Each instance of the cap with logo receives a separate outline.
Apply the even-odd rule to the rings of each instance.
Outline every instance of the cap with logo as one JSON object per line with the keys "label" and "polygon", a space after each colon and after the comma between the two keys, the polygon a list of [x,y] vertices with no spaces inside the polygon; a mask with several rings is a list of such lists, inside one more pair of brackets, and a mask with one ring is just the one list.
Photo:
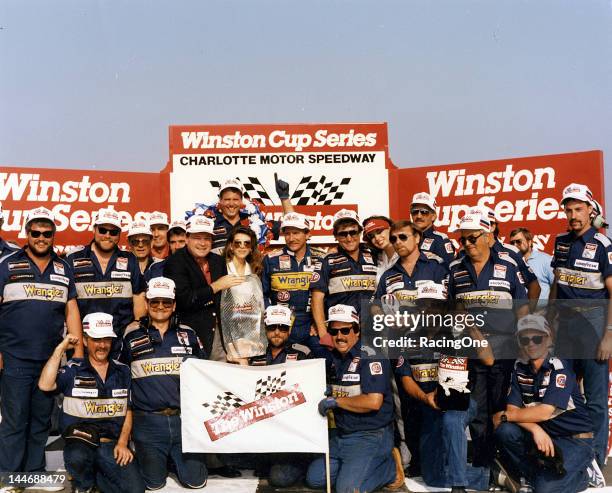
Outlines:
{"label": "cap with logo", "polygon": [[111,337],[117,337],[113,329],[113,316],[109,314],[101,312],[96,312],[85,315],[82,324],[84,333],[89,337],[97,339]]}
{"label": "cap with logo", "polygon": [[45,220],[49,221],[55,225],[55,219],[54,215],[52,211],[44,207],[39,207],[29,211],[27,215],[26,225],[35,220]]}
{"label": "cap with logo", "polygon": [[415,193],[412,198],[411,205],[419,204],[427,206],[430,209],[435,212],[437,204],[434,197],[432,197],[429,193],[423,192]]}
{"label": "cap with logo", "polygon": [[161,298],[168,299],[175,299],[175,293],[176,287],[175,282],[171,279],[164,277],[157,277],[151,279],[148,284],[146,294],[146,298],[149,299]]}
{"label": "cap with logo", "polygon": [[220,183],[221,184],[219,190],[219,196],[227,189],[236,189],[240,192],[241,196],[244,192],[244,191],[243,187],[240,181],[236,178],[229,178]]}
{"label": "cap with logo", "polygon": [[167,214],[163,212],[157,211],[153,211],[149,216],[149,223],[151,226],[155,225],[159,225],[170,226],[170,223],[169,223]]}
{"label": "cap with logo", "polygon": [[385,220],[380,218],[365,219],[363,226],[364,228],[364,232],[366,235],[375,231],[383,231],[386,229],[390,229],[391,225]]}
{"label": "cap with logo", "polygon": [[495,211],[491,208],[485,205],[481,205],[479,206],[474,206],[469,209],[465,214],[480,214],[488,220],[491,224],[491,229],[494,229],[492,223],[495,222],[499,222]]}
{"label": "cap with logo", "polygon": [[138,220],[140,221],[135,221],[131,223],[128,232],[128,238],[132,236],[143,234],[152,236],[152,233],[148,223],[146,221]]}
{"label": "cap with logo", "polygon": [[288,227],[291,227],[303,230],[309,230],[309,222],[307,218],[304,214],[293,212],[285,214],[282,218],[281,225],[281,230]]}
{"label": "cap with logo", "polygon": [[593,196],[591,191],[586,185],[574,183],[572,183],[563,189],[563,194],[562,198],[561,203],[562,204],[568,200],[573,199],[583,201],[593,206]]}
{"label": "cap with logo", "polygon": [[291,326],[292,311],[289,307],[282,305],[269,305],[265,311],[264,322],[267,326],[276,325],[280,325]]}
{"label": "cap with logo", "polygon": [[338,221],[345,220],[350,220],[356,222],[360,227],[361,224],[358,216],[356,212],[351,210],[345,209],[341,209],[334,214],[333,219],[333,225],[335,226]]}
{"label": "cap with logo", "polygon": [[538,331],[546,334],[551,335],[550,327],[546,318],[540,315],[532,315],[530,314],[518,320],[517,327],[517,334],[521,332],[529,329]]}
{"label": "cap with logo", "polygon": [[335,321],[338,322],[355,323],[359,324],[359,316],[356,310],[353,306],[347,305],[339,304],[333,306],[329,308],[328,313],[328,317],[327,322],[331,322]]}
{"label": "cap with logo", "polygon": [[107,208],[103,208],[98,211],[94,224],[96,226],[100,225],[109,224],[121,229],[121,216],[116,210]]}
{"label": "cap with logo", "polygon": [[476,210],[469,210],[461,219],[459,225],[451,230],[449,231],[472,230],[481,230],[485,232],[491,232],[491,223],[486,215]]}
{"label": "cap with logo", "polygon": [[188,219],[186,226],[186,232],[191,234],[192,233],[208,233],[212,235],[214,230],[214,224],[213,220],[209,218],[202,215],[193,215]]}
{"label": "cap with logo", "polygon": [[425,282],[417,287],[417,299],[438,300],[447,300],[447,294],[445,289],[443,285],[438,283],[430,282]]}
{"label": "cap with logo", "polygon": [[173,221],[170,225],[170,229],[180,229],[184,231],[186,231],[187,227],[185,221],[181,219],[178,219]]}

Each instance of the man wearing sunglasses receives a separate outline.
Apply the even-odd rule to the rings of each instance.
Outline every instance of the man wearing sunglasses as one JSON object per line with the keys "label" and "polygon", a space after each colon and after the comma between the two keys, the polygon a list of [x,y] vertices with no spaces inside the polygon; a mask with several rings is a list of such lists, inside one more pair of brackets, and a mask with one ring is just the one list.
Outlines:
{"label": "man wearing sunglasses", "polygon": [[99,209],[94,222],[94,239],[89,245],[79,248],[68,255],[66,259],[74,271],[79,309],[82,317],[90,313],[100,312],[112,315],[115,333],[119,336],[113,342],[111,358],[117,358],[121,350],[121,338],[127,325],[132,321],[138,319],[146,313],[144,294],[145,283],[139,268],[137,259],[133,253],[121,250],[118,245],[121,232],[121,215],[113,209]]}
{"label": "man wearing sunglasses", "polygon": [[40,472],[45,470],[45,448],[49,430],[54,400],[52,396],[39,390],[37,383],[45,363],[61,340],[66,325],[68,333],[76,339],[74,351],[77,357],[83,357],[83,347],[81,339],[81,321],[76,300],[76,290],[72,271],[68,263],[57,256],[53,249],[56,227],[54,214],[43,206],[28,212],[25,228],[28,243],[23,248],[4,257],[0,265],[0,352],[3,356],[4,366],[1,388],[0,412],[2,417],[0,424],[0,472]]}
{"label": "man wearing sunglasses", "polygon": [[[533,486],[537,492],[558,491],[576,492],[585,490],[589,483],[601,487],[605,486],[605,481],[594,458],[592,425],[586,405],[570,363],[566,360],[553,357],[550,352],[552,344],[550,327],[543,316],[530,315],[519,320],[517,334],[523,357],[516,362],[511,378],[511,385],[506,408],[493,416],[496,438],[501,447],[503,463],[508,467],[511,477],[522,479],[522,491],[529,492]],[[538,455],[548,458],[545,463],[550,467],[542,467],[542,458],[539,466],[536,461]],[[563,476],[552,469],[561,465],[565,470]]]}
{"label": "man wearing sunglasses", "polygon": [[122,360],[130,366],[132,375],[133,435],[138,465],[147,488],[153,490],[163,488],[168,474],[167,461],[173,461],[179,482],[186,488],[202,488],[207,482],[207,473],[204,454],[182,453],[180,405],[180,366],[186,358],[206,358],[195,332],[189,327],[179,323],[175,314],[175,284],[173,280],[165,277],[157,277],[150,280],[146,293],[147,316],[128,327],[124,336]]}
{"label": "man wearing sunglasses", "polygon": [[138,261],[139,267],[144,279],[148,283],[152,278],[163,276],[163,268],[165,264],[165,259],[157,258],[153,257],[151,253],[153,234],[149,225],[146,221],[141,220],[132,222],[128,231],[128,236],[129,250],[134,254]]}
{"label": "man wearing sunglasses", "polygon": [[[336,491],[340,493],[375,491],[385,486],[396,490],[404,485],[404,476],[399,451],[393,448],[394,443],[393,426],[394,415],[391,385],[391,368],[388,360],[374,359],[373,351],[361,347],[359,317],[353,306],[340,304],[330,307],[327,321],[329,325],[328,332],[333,341],[333,349],[327,361],[327,373],[331,395],[320,401],[318,408],[321,415],[326,416],[332,411],[337,433],[330,436],[329,453],[331,482]],[[325,488],[326,482],[324,458],[317,458],[309,466],[306,481],[310,487],[318,489]]]}
{"label": "man wearing sunglasses", "polygon": [[288,341],[306,345],[313,350],[320,348],[318,338],[310,334],[312,323],[310,281],[316,265],[320,265],[325,255],[324,251],[319,248],[311,247],[307,242],[310,237],[310,230],[308,221],[305,215],[293,212],[284,215],[281,224],[281,228],[286,244],[283,248],[265,256],[263,263],[262,286],[266,305],[284,304],[290,307],[295,317],[295,321]]}
{"label": "man wearing sunglasses", "polygon": [[491,224],[487,216],[478,210],[472,210],[463,216],[457,229],[460,233],[460,242],[466,254],[451,263],[448,287],[449,299],[454,302],[456,310],[469,312],[474,315],[483,317],[484,325],[481,331],[490,344],[496,361],[490,367],[476,360],[471,370],[470,378],[473,383],[472,397],[477,403],[477,415],[469,426],[474,448],[473,465],[479,467],[490,467],[494,454],[494,443],[492,434],[491,411],[495,412],[503,408],[513,362],[516,355],[515,323],[517,315],[522,317],[528,313],[528,308],[524,301],[527,297],[526,291],[519,277],[519,272],[515,262],[510,259],[497,256],[490,246],[491,236]]}
{"label": "man wearing sunglasses", "polygon": [[362,303],[367,303],[375,292],[377,268],[372,252],[368,247],[360,243],[362,227],[356,212],[344,208],[334,215],[333,230],[334,237],[338,243],[337,252],[328,254],[323,260],[320,265],[315,267],[310,286],[312,294],[312,312],[315,325],[311,334],[317,334],[321,345],[332,347],[333,342],[327,331],[325,319],[325,314],[329,307],[340,304],[353,306],[359,314]]}
{"label": "man wearing sunglasses", "polygon": [[[549,304],[554,306],[559,317],[556,343],[557,353],[572,359],[576,373],[583,375],[583,384],[587,405],[594,428],[594,447],[599,465],[603,466],[606,456],[609,426],[607,390],[609,377],[608,361],[612,354],[612,311],[609,300],[612,295],[612,241],[592,226],[591,219],[594,200],[591,192],[586,185],[572,183],[564,189],[561,202],[567,218],[569,231],[556,236],[552,264],[555,274],[555,280],[551,288]],[[549,320],[553,320],[551,311]]]}
{"label": "man wearing sunglasses", "polygon": [[[289,307],[282,305],[270,305],[265,309],[264,321],[268,343],[266,353],[249,359],[249,366],[264,366],[282,364],[288,361],[298,361],[308,359],[312,357],[310,349],[302,344],[290,343],[289,339],[294,323],[294,315]],[[276,488],[284,488],[292,486],[300,479],[304,477],[310,456],[309,454],[257,454],[258,469],[263,475],[267,476],[269,485]]]}
{"label": "man wearing sunglasses", "polygon": [[410,210],[412,221],[421,234],[419,248],[428,258],[435,260],[447,266],[454,260],[455,254],[455,248],[449,239],[446,234],[436,231],[434,227],[434,223],[437,217],[435,198],[425,192],[420,192],[413,195]]}

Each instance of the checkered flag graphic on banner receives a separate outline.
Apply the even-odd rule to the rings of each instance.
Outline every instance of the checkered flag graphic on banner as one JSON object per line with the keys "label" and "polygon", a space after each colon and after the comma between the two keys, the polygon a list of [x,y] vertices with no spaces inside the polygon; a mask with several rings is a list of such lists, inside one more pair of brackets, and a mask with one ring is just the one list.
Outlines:
{"label": "checkered flag graphic on banner", "polygon": [[227,391],[217,396],[216,400],[211,403],[205,403],[202,405],[208,409],[212,415],[218,415],[223,414],[233,408],[238,408],[245,404],[245,402],[231,392]]}
{"label": "checkered flag graphic on banner", "polygon": [[326,177],[322,176],[318,179],[315,177],[307,176],[302,178],[292,195],[292,201],[294,205],[331,205],[334,201],[342,199],[344,194],[342,188],[346,187],[350,182],[351,178],[342,178],[338,184],[332,180],[328,181]]}
{"label": "checkered flag graphic on banner", "polygon": [[279,377],[273,377],[269,375],[265,378],[260,379],[256,381],[255,396],[255,400],[257,400],[270,395],[284,388],[286,384],[286,371],[282,371]]}
{"label": "checkered flag graphic on banner", "polygon": [[[244,195],[251,200],[256,200],[263,205],[273,205],[273,201],[268,193],[257,177],[249,177],[243,178],[235,177],[242,183],[244,190]],[[213,188],[220,189],[220,182],[215,180],[211,180],[210,183]]]}

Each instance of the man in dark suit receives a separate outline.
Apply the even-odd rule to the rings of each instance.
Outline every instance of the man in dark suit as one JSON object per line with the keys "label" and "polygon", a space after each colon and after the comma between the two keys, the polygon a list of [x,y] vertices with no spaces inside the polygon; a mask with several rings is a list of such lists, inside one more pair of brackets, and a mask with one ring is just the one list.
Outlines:
{"label": "man in dark suit", "polygon": [[220,292],[244,282],[244,276],[228,275],[225,263],[222,257],[211,252],[214,224],[212,219],[200,215],[191,216],[187,224],[186,247],[178,250],[168,258],[164,270],[164,275],[174,280],[176,285],[176,295],[177,313],[180,321],[194,329],[202,343],[209,359],[225,361],[225,354],[221,342],[219,326]]}

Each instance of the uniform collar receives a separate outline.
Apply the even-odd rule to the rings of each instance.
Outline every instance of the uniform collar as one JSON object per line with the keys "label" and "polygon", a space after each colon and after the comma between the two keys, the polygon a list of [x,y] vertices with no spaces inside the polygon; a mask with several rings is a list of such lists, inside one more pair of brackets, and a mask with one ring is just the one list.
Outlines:
{"label": "uniform collar", "polygon": [[[107,382],[110,376],[115,372],[117,368],[117,364],[115,363],[113,359],[109,359],[109,364],[106,377],[105,382]],[[87,369],[96,375],[100,375],[91,364],[88,357],[82,359],[83,363],[82,369],[83,368]]]}
{"label": "uniform collar", "polygon": [[430,238],[434,236],[434,232],[435,230],[433,224],[432,226],[422,232],[421,234],[423,238]]}
{"label": "uniform collar", "polygon": [[[31,261],[31,259],[29,255],[28,255],[26,251],[27,249],[27,245],[25,245],[18,250],[18,254],[20,257],[24,257]],[[50,261],[57,260],[55,261],[59,260],[59,256],[57,255],[53,249],[52,248],[50,255]]]}
{"label": "uniform collar", "polygon": [[583,235],[579,236],[578,236],[572,231],[571,230],[570,235],[573,241],[580,241],[580,240],[586,243],[590,241],[594,241],[594,237],[597,232],[596,228],[590,227]]}

